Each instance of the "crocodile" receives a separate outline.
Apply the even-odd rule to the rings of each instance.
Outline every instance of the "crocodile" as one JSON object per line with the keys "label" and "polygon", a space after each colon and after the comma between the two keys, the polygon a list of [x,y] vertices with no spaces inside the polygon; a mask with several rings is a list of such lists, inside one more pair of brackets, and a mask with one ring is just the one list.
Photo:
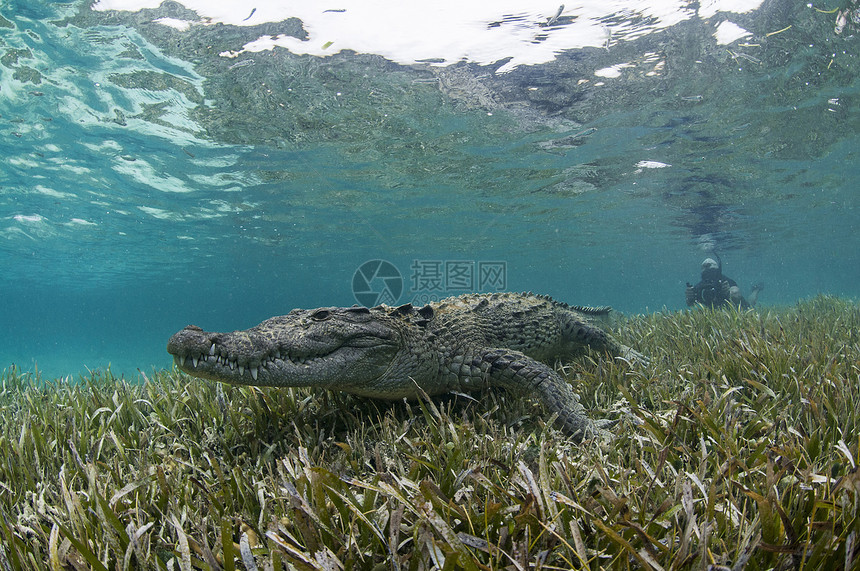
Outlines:
{"label": "crocodile", "polygon": [[390,400],[472,391],[494,385],[537,397],[551,414],[556,414],[560,427],[578,441],[602,433],[611,422],[590,420],[571,387],[551,366],[559,359],[570,359],[591,351],[630,361],[645,361],[641,354],[617,341],[604,330],[611,308],[574,306],[532,293],[469,294],[448,298],[422,306],[332,307],[292,310],[289,314],[273,317],[250,329],[225,333],[208,332],[191,324],[172,336],[166,346],[179,369],[195,377],[234,384],[289,387],[316,387]]}

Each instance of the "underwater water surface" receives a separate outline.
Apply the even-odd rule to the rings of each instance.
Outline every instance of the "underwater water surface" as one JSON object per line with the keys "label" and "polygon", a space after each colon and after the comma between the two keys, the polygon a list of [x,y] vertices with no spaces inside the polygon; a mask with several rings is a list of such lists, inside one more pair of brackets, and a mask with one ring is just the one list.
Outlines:
{"label": "underwater water surface", "polygon": [[57,377],[105,367],[128,377],[172,365],[164,345],[171,334],[191,322],[210,330],[241,329],[296,307],[425,301],[472,291],[532,290],[575,304],[608,305],[627,314],[684,309],[684,283],[698,281],[701,259],[716,254],[744,291],[762,282],[761,305],[787,305],[822,292],[856,299],[860,293],[860,241],[858,234],[860,119],[860,18],[851,2],[708,3],[592,4],[474,3],[467,9],[443,3],[411,14],[384,3],[243,6],[240,14],[219,2],[18,2],[0,4],[0,365]]}

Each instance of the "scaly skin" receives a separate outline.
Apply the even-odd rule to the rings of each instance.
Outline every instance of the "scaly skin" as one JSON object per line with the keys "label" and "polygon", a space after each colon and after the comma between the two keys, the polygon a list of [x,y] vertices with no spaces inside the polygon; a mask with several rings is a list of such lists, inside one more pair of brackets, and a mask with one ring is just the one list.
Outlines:
{"label": "scaly skin", "polygon": [[342,391],[382,399],[417,398],[422,390],[430,396],[494,386],[520,391],[538,397],[549,411],[557,414],[561,427],[578,440],[598,433],[601,425],[590,420],[569,384],[548,365],[559,359],[569,359],[592,350],[628,360],[643,361],[641,354],[617,342],[596,324],[607,316],[609,309],[569,306],[546,297],[531,294],[502,293],[496,294],[471,294],[445,299],[417,309],[408,304],[400,307],[295,309],[285,316],[273,317],[248,330],[225,333],[206,332],[191,325],[172,336],[167,347],[180,369],[196,377],[235,384],[293,387],[308,386]]}

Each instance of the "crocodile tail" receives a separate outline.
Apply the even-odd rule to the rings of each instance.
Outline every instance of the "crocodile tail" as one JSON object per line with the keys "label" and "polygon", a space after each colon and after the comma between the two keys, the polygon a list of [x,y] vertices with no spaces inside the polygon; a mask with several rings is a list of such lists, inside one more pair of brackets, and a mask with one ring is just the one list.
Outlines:
{"label": "crocodile tail", "polygon": [[597,307],[587,306],[573,305],[569,308],[588,315],[601,316],[608,315],[613,309],[609,306],[595,306]]}
{"label": "crocodile tail", "polygon": [[598,315],[596,316],[608,315],[612,308],[607,305],[589,306],[591,305],[572,305],[543,294],[536,294],[529,292],[524,292],[519,295],[528,296],[532,296],[549,302],[557,307],[564,309],[571,309],[587,315]]}

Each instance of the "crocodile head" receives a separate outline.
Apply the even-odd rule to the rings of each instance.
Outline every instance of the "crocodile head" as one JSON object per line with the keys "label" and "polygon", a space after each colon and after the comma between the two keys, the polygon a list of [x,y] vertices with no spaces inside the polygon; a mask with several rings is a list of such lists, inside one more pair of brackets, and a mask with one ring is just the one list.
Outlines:
{"label": "crocodile head", "polygon": [[395,364],[403,344],[400,331],[391,320],[362,307],[340,308],[332,307],[309,310],[294,310],[287,315],[271,318],[250,329],[225,333],[207,332],[198,327],[190,325],[173,335],[168,342],[167,349],[180,369],[196,377],[236,384],[283,386],[312,386],[324,388],[350,388],[350,393],[367,394],[378,392],[372,388]]}

